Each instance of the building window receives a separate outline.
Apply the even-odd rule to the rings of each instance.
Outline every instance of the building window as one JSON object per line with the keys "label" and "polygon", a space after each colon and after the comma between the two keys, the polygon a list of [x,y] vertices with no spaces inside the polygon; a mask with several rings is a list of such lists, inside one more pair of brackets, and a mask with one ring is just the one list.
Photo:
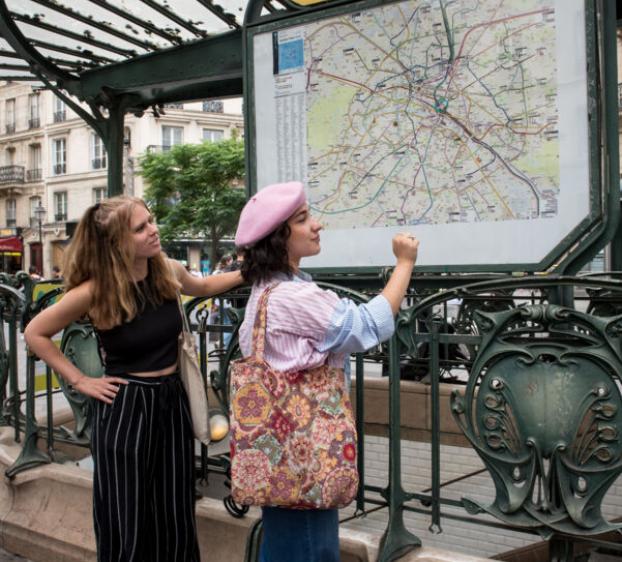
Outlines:
{"label": "building window", "polygon": [[97,188],[93,188],[93,197],[92,199],[94,204],[100,203],[102,200],[106,198],[106,188],[104,187],[95,187]]}
{"label": "building window", "polygon": [[16,227],[16,200],[12,198],[6,200],[6,227]]}
{"label": "building window", "polygon": [[30,227],[33,228],[37,227],[39,224],[39,218],[35,210],[41,205],[41,197],[35,196],[30,198],[29,202],[30,210],[29,218],[30,220]]}
{"label": "building window", "polygon": [[62,122],[66,120],[66,106],[64,101],[58,97],[54,97],[54,117],[53,122]]}
{"label": "building window", "polygon": [[5,154],[5,165],[7,166],[11,166],[15,165],[15,152],[16,152],[14,147],[10,147],[6,149]]}
{"label": "building window", "polygon": [[224,136],[224,132],[222,130],[203,128],[203,141],[216,142],[222,140]]}
{"label": "building window", "polygon": [[162,147],[164,151],[170,150],[171,147],[183,143],[183,127],[162,126]]}
{"label": "building window", "polygon": [[52,175],[57,175],[66,174],[66,139],[62,138],[60,139],[54,139],[52,142]]}
{"label": "building window", "polygon": [[38,128],[40,127],[39,101],[39,94],[30,94],[29,97],[29,119],[28,126],[29,124],[29,129]]}
{"label": "building window", "polygon": [[61,192],[54,192],[54,199],[55,221],[58,222],[67,221],[67,192],[63,191]]}
{"label": "building window", "polygon": [[37,144],[35,145],[30,145],[29,150],[29,165],[26,176],[27,181],[38,181],[42,179],[41,156],[41,146]]}
{"label": "building window", "polygon": [[131,148],[131,144],[132,140],[131,137],[132,135],[131,130],[129,127],[125,127],[124,130],[124,134],[123,143],[125,148],[127,149]]}
{"label": "building window", "polygon": [[204,112],[221,113],[225,112],[224,111],[224,105],[222,101],[216,100],[204,100],[202,104]]}
{"label": "building window", "polygon": [[101,169],[106,167],[106,152],[102,140],[97,134],[93,133],[91,135],[91,161],[92,169]]}
{"label": "building window", "polygon": [[6,129],[6,133],[10,134],[15,132],[15,99],[6,99],[6,105],[5,109],[6,111],[5,115]]}

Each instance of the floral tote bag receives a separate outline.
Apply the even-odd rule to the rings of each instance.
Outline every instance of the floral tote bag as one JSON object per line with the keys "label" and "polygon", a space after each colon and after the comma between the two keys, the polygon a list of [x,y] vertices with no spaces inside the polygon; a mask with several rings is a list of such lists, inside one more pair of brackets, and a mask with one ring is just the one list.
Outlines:
{"label": "floral tote bag", "polygon": [[348,505],[355,497],[358,485],[356,458],[356,431],[351,404],[345,386],[343,370],[324,365],[311,369],[285,373],[273,370],[264,360],[264,353],[268,297],[274,285],[267,288],[260,297],[253,330],[251,355],[232,364],[230,397],[231,437],[231,468],[232,494],[235,501],[245,505],[274,506],[317,509],[339,508]]}

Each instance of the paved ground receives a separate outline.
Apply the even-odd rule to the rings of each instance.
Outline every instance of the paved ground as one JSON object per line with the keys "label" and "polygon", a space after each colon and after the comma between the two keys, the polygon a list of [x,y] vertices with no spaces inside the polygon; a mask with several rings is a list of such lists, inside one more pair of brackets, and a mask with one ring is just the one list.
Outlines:
{"label": "paved ground", "polygon": [[0,549],[0,562],[31,562],[26,559],[20,556],[15,555],[8,552],[1,548]]}

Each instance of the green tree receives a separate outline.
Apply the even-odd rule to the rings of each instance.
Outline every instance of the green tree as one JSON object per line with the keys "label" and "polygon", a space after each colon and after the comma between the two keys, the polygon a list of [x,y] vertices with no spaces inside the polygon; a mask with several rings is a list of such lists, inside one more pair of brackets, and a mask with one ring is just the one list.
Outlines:
{"label": "green tree", "polygon": [[245,202],[245,191],[232,185],[240,183],[245,171],[244,148],[243,143],[235,138],[214,143],[190,144],[176,145],[166,152],[145,154],[141,162],[143,176],[148,185],[144,195],[159,224],[161,238],[166,241],[189,236],[203,237],[210,239],[210,262],[215,265],[220,241],[224,236],[233,234],[242,208]]}

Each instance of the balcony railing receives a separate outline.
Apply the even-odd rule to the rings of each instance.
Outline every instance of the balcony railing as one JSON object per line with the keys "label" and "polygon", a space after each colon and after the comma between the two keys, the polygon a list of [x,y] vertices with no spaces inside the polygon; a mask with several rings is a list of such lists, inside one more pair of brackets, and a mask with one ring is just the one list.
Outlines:
{"label": "balcony railing", "polygon": [[54,175],[58,175],[65,174],[66,172],[66,165],[67,164],[63,163],[61,164],[57,164],[53,165],[53,171]]}
{"label": "balcony railing", "polygon": [[26,171],[26,181],[30,182],[33,181],[40,181],[42,178],[42,171],[41,167],[36,169],[31,169]]}
{"label": "balcony railing", "polygon": [[63,213],[56,213],[55,216],[55,221],[58,222],[62,222],[67,220],[67,213],[65,212]]}
{"label": "balcony railing", "polygon": [[224,105],[222,101],[216,100],[211,100],[209,101],[203,101],[202,107],[204,112],[220,113],[224,113]]}
{"label": "balcony railing", "polygon": [[11,166],[0,166],[0,185],[13,184],[19,183],[20,184],[24,184],[25,170],[24,166],[9,165]]}
{"label": "balcony railing", "polygon": [[66,111],[55,111],[53,117],[54,123],[66,121]]}
{"label": "balcony railing", "polygon": [[11,134],[15,132],[16,126],[15,128],[15,123],[7,123],[5,126],[5,130],[6,134]]}
{"label": "balcony railing", "polygon": [[30,129],[39,128],[40,126],[40,118],[38,117],[34,118],[32,118],[28,120],[28,128]]}
{"label": "balcony railing", "polygon": [[101,169],[106,167],[106,158],[93,158],[92,161],[92,169]]}
{"label": "balcony railing", "polygon": [[7,217],[6,221],[6,225],[8,228],[12,228],[16,226],[16,219]]}

